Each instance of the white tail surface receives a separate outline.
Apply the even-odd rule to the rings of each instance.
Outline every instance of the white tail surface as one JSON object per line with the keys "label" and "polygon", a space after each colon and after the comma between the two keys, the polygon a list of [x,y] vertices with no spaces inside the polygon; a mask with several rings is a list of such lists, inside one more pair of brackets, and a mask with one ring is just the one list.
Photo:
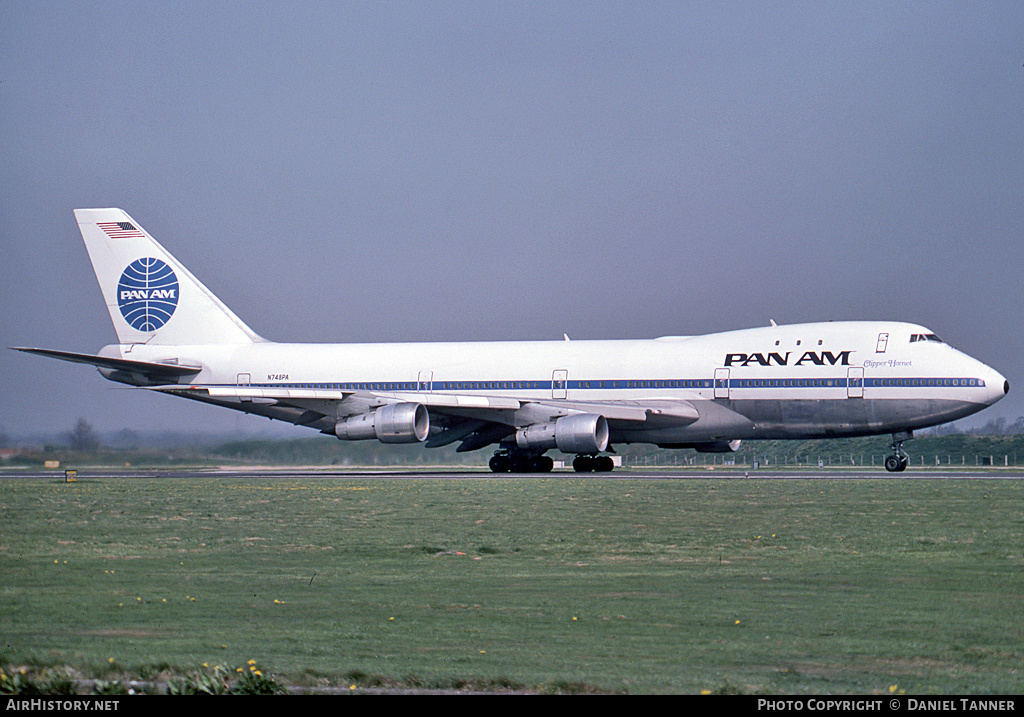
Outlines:
{"label": "white tail surface", "polygon": [[181,344],[241,344],[263,341],[212,293],[122,209],[75,209],[75,215],[120,343]]}

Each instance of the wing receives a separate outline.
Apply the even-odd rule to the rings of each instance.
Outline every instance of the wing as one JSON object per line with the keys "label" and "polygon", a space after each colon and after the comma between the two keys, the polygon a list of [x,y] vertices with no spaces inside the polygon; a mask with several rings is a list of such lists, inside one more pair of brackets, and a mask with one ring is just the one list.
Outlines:
{"label": "wing", "polygon": [[[679,399],[662,399],[646,401],[579,401],[425,392],[378,392],[312,388],[266,388],[247,385],[192,385],[182,380],[200,373],[202,367],[178,361],[150,362],[106,356],[37,348],[11,347],[19,351],[97,367],[104,376],[120,382],[293,423],[347,439],[376,438],[386,442],[424,442],[430,449],[460,442],[457,452],[473,451],[506,440],[526,428],[534,433],[528,441],[554,441],[556,422],[572,417],[598,417],[612,428],[642,429],[694,423],[701,416],[691,402]],[[430,416],[419,428],[386,436],[379,427],[379,410],[396,405],[423,406]]]}
{"label": "wing", "polygon": [[[573,416],[599,416],[613,428],[653,428],[693,423],[701,416],[690,401],[670,398],[646,401],[579,401],[425,392],[377,392],[314,388],[267,388],[244,385],[192,386],[174,383],[152,389],[214,403],[318,429],[322,432],[350,439],[381,437],[372,424],[374,413],[388,405],[424,406],[429,413],[429,427],[425,439],[410,431],[409,442],[424,440],[426,447],[435,448],[460,442],[457,452],[471,451],[508,439],[521,429],[554,424],[561,419]],[[397,439],[386,442],[406,442]]]}

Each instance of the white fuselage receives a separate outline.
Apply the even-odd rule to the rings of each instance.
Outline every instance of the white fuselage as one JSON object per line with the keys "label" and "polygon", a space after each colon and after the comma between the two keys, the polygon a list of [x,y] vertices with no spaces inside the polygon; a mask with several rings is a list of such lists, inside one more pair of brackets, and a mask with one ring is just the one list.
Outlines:
{"label": "white fuselage", "polygon": [[590,402],[655,407],[681,401],[696,407],[699,418],[679,420],[671,409],[642,423],[609,419],[612,442],[647,442],[670,446],[733,439],[819,437],[905,432],[958,419],[996,402],[1009,388],[1000,373],[935,338],[928,329],[911,324],[890,322],[836,322],[754,328],[708,335],[641,340],[382,344],[292,344],[265,342],[233,345],[143,345],[107,347],[122,357],[153,362],[173,359],[204,367],[198,375],[183,380],[182,388],[206,389],[213,403],[273,416],[272,404],[285,397],[290,405],[334,401],[341,413],[365,410],[357,401],[360,394],[460,408],[464,415],[505,422],[515,421],[515,414],[499,410],[502,398],[579,408]]}

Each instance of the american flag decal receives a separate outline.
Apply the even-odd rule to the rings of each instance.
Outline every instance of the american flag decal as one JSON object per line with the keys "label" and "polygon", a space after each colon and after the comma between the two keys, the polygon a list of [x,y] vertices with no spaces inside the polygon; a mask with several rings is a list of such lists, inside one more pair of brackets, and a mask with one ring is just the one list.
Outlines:
{"label": "american flag decal", "polygon": [[99,222],[98,225],[108,236],[115,239],[132,238],[144,238],[145,234],[130,222]]}

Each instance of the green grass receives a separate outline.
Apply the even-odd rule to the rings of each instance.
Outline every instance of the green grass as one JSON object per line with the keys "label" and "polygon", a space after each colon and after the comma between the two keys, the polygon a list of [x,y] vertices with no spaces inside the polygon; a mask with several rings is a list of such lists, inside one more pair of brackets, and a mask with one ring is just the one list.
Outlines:
{"label": "green grass", "polygon": [[428,686],[472,685],[662,693],[734,690],[770,693],[885,693],[894,685],[910,693],[1019,693],[1024,686],[1024,486],[1013,480],[638,480],[623,472],[610,478],[469,476],[453,480],[426,478],[96,478],[77,481],[0,479],[0,666],[68,665],[87,675],[201,671],[201,664],[235,666],[252,659],[288,682],[375,685],[390,680]]}

